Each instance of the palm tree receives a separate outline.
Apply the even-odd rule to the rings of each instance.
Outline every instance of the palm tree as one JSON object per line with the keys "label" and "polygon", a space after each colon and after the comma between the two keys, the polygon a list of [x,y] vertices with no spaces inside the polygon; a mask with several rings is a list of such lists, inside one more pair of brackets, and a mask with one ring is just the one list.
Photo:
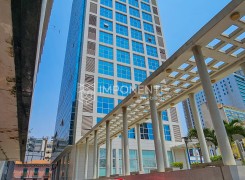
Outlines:
{"label": "palm tree", "polygon": [[232,121],[228,123],[229,122],[224,121],[224,123],[226,130],[230,143],[233,143],[234,141],[234,136],[239,135],[245,137],[245,129],[241,122],[238,120],[232,120]]}
{"label": "palm tree", "polygon": [[[230,143],[233,143],[234,141],[234,136],[236,135],[240,135],[244,137],[245,137],[245,128],[242,123],[238,120],[231,120],[233,121],[229,122],[224,121],[225,128],[229,139]],[[210,142],[214,145],[215,149],[216,150],[218,146],[218,142],[217,139],[215,132],[213,129],[205,128],[203,130],[205,138],[208,142]],[[189,139],[198,139],[197,133],[196,129],[191,129],[190,131],[189,129],[188,135]]]}

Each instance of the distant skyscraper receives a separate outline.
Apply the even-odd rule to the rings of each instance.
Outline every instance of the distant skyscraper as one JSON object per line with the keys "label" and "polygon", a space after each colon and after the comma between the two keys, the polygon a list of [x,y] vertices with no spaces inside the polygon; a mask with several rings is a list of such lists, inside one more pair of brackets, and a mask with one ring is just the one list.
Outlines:
{"label": "distant skyscraper", "polygon": [[[56,124],[54,139],[54,148],[53,159],[62,152],[64,148],[75,143],[89,130],[96,124],[129,94],[135,88],[143,81],[166,60],[164,42],[156,0],[122,0],[118,1],[112,0],[74,0],[73,3],[70,24],[64,68]],[[181,143],[181,129],[178,118],[178,113],[175,107],[161,113],[162,114],[166,142],[170,162],[174,160],[170,147]],[[141,125],[141,133],[143,153],[143,158],[148,158],[144,165],[146,173],[156,168],[153,139],[152,124],[149,122]],[[120,139],[117,138],[113,146],[113,156],[116,160],[113,164],[113,173],[121,173],[120,156],[121,150]],[[131,161],[131,171],[137,171],[137,164],[136,147],[130,147]],[[100,158],[100,175],[105,175],[105,161],[104,150],[102,146]],[[130,142],[136,143],[134,129],[129,132]],[[68,152],[63,156],[67,156]]]}
{"label": "distant skyscraper", "polygon": [[[213,85],[215,96],[217,103],[228,106],[236,107],[237,108],[243,110],[245,109],[245,77],[241,71],[237,71],[239,72],[234,73],[214,84]],[[185,114],[185,117],[188,129],[195,127],[191,109],[190,106],[189,100],[185,100],[183,103],[184,110]],[[206,102],[205,94],[202,90],[195,95],[196,103],[198,108],[199,116],[202,122],[203,127],[205,127],[205,122],[201,108],[201,105]]]}

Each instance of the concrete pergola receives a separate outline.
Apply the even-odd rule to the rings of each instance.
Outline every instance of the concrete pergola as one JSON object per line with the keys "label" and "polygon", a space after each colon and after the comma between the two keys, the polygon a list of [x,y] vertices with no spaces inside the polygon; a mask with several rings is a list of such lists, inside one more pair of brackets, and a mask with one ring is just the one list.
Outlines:
{"label": "concrete pergola", "polygon": [[[230,3],[169,58],[153,73],[143,82],[137,92],[133,92],[129,95],[96,125],[79,140],[76,145],[85,144],[84,175],[85,180],[87,178],[89,145],[93,145],[94,150],[93,155],[93,173],[93,178],[98,178],[98,150],[101,145],[106,144],[106,157],[107,161],[106,168],[106,176],[110,178],[111,172],[111,149],[111,140],[122,134],[123,154],[123,170],[125,176],[130,174],[129,152],[128,137],[128,130],[135,127],[138,146],[139,171],[143,170],[140,137],[140,124],[145,122],[151,119],[153,125],[154,141],[156,154],[157,168],[157,172],[164,172],[167,165],[166,159],[167,157],[165,148],[164,135],[160,113],[161,112],[188,98],[190,99],[191,106],[199,139],[205,162],[210,162],[210,159],[200,120],[198,116],[194,95],[197,92],[203,89],[205,93],[209,109],[223,159],[224,165],[236,165],[223,122],[220,116],[212,87],[212,84],[241,68],[245,73],[245,48],[244,44],[245,40],[244,36],[245,30],[245,0],[237,0]],[[155,90],[142,93],[141,87],[147,87]]]}

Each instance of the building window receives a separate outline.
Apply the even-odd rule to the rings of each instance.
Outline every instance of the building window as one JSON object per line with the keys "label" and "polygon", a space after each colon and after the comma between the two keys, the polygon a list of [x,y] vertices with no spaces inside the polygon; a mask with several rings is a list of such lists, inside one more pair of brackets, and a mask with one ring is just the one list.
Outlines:
{"label": "building window", "polygon": [[128,36],[128,28],[125,26],[118,24],[116,24],[116,33],[126,36]]}
{"label": "building window", "polygon": [[99,153],[100,153],[99,156],[99,176],[102,177],[100,176],[105,176],[106,174],[106,149],[102,148],[100,148]]}
{"label": "building window", "polygon": [[129,52],[121,51],[122,50],[117,50],[117,61],[120,62],[128,64],[130,64],[130,56]]}
{"label": "building window", "polygon": [[23,172],[22,176],[25,177],[27,176],[27,173],[28,169],[27,168],[23,168]]}
{"label": "building window", "polygon": [[110,21],[104,19],[100,19],[100,28],[103,29],[110,31],[113,31],[113,23]]}
{"label": "building window", "polygon": [[151,170],[156,169],[156,164],[155,151],[153,150],[143,150],[142,152],[143,162],[144,172],[146,173],[150,173]]}
{"label": "building window", "polygon": [[130,129],[128,132],[128,138],[133,139],[135,139],[135,129],[133,128],[134,129]]}
{"label": "building window", "polygon": [[99,65],[98,70],[100,74],[108,75],[110,76],[114,76],[114,70],[113,63],[111,63],[104,61],[99,60]]}
{"label": "building window", "polygon": [[112,10],[106,9],[108,8],[100,7],[100,15],[107,18],[112,19],[113,17],[113,15]]}
{"label": "building window", "polygon": [[154,70],[158,69],[159,65],[159,61],[157,60],[153,60],[155,59],[148,58],[148,61],[149,69]]}
{"label": "building window", "polygon": [[138,20],[134,18],[130,17],[130,25],[137,28],[141,29],[141,24],[140,20]]}
{"label": "building window", "polygon": [[133,172],[137,172],[138,170],[138,163],[137,154],[137,150],[134,150],[130,149],[129,151],[130,165],[130,171]]}
{"label": "building window", "polygon": [[101,4],[112,8],[112,0],[101,0]]}
{"label": "building window", "polygon": [[151,12],[151,10],[150,6],[146,4],[141,2],[141,8],[146,11]]}
{"label": "building window", "polygon": [[152,35],[145,33],[145,39],[147,43],[156,44],[155,37],[156,36]]}
{"label": "building window", "polygon": [[150,123],[144,123],[140,125],[141,139],[152,140],[154,139],[152,128],[152,124]]}
{"label": "building window", "polygon": [[114,99],[112,98],[110,98],[98,96],[97,101],[97,113],[108,114],[112,109],[113,111],[114,105]]}
{"label": "building window", "polygon": [[132,47],[134,52],[144,53],[144,49],[143,44],[135,41],[132,41]]}
{"label": "building window", "polygon": [[117,46],[122,48],[129,49],[129,40],[125,38],[118,36],[116,38],[116,42]]}
{"label": "building window", "polygon": [[152,25],[148,23],[144,22],[143,24],[144,26],[144,30],[149,32],[154,33],[154,30],[153,25]]}
{"label": "building window", "polygon": [[129,83],[118,81],[118,95],[121,96],[125,96],[129,95],[132,91],[132,85],[133,84]]}
{"label": "building window", "polygon": [[116,21],[121,22],[127,24],[127,16],[120,13],[116,13]]}
{"label": "building window", "polygon": [[135,66],[137,66],[145,68],[146,67],[145,62],[145,58],[142,56],[138,56],[140,55],[133,54],[133,61]]}
{"label": "building window", "polygon": [[130,15],[137,17],[141,17],[140,16],[139,10],[138,10],[134,8],[130,7],[129,9]]}
{"label": "building window", "polygon": [[128,1],[130,5],[137,7],[139,7],[138,0],[130,0]]}
{"label": "building window", "polygon": [[127,10],[126,5],[122,4],[123,3],[116,2],[116,10],[117,10],[127,13]]}
{"label": "building window", "polygon": [[142,15],[143,19],[147,21],[152,22],[152,16],[150,14],[143,12],[142,11]]}
{"label": "building window", "polygon": [[99,45],[99,57],[100,57],[113,60],[113,48],[107,47],[108,46]]}
{"label": "building window", "polygon": [[164,121],[168,121],[168,116],[167,111],[162,111],[162,120]]}
{"label": "building window", "polygon": [[117,77],[131,80],[131,71],[130,67],[119,65],[117,65]]}
{"label": "building window", "polygon": [[138,69],[134,69],[134,73],[135,81],[143,82],[146,78],[147,76],[146,71],[145,71]]}
{"label": "building window", "polygon": [[97,117],[97,123],[98,123],[103,120],[103,118]]}
{"label": "building window", "polygon": [[46,168],[45,171],[45,176],[48,176],[49,174],[49,168]]}
{"label": "building window", "polygon": [[114,80],[103,78],[99,77],[98,80],[98,92],[106,94],[113,94]]}
{"label": "building window", "polygon": [[103,43],[104,43],[108,44],[113,45],[113,35],[105,32],[100,31],[99,41]]}
{"label": "building window", "polygon": [[131,34],[132,38],[139,40],[142,40],[142,32],[138,30],[132,29],[131,30]]}
{"label": "building window", "polygon": [[39,168],[34,168],[34,176],[38,176],[38,174]]}
{"label": "building window", "polygon": [[171,141],[171,137],[170,126],[168,125],[164,125],[164,130],[165,140],[167,141]]}
{"label": "building window", "polygon": [[146,45],[148,46],[146,46],[147,51],[147,55],[155,57],[158,57],[158,53],[156,48],[151,46]]}

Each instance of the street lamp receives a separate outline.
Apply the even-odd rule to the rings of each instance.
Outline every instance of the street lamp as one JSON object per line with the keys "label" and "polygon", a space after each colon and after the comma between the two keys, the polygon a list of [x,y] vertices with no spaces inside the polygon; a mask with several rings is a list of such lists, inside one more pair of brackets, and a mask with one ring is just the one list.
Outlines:
{"label": "street lamp", "polygon": [[186,152],[188,160],[187,164],[188,168],[189,169],[190,169],[191,161],[190,162],[190,157],[188,147],[188,142],[190,142],[189,138],[187,137],[182,137],[182,139],[184,139],[185,144],[186,148]]}

